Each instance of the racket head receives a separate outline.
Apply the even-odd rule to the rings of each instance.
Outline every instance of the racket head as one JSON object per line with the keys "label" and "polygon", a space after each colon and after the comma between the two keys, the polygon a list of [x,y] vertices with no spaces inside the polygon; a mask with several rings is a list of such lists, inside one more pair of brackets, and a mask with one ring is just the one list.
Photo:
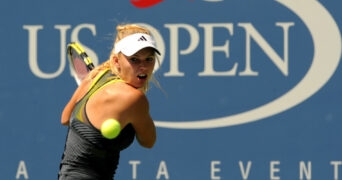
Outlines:
{"label": "racket head", "polygon": [[94,67],[94,66],[91,59],[88,56],[84,50],[81,45],[75,42],[70,42],[67,47],[67,51],[69,62],[71,72],[74,77],[77,84],[79,85],[82,81]]}

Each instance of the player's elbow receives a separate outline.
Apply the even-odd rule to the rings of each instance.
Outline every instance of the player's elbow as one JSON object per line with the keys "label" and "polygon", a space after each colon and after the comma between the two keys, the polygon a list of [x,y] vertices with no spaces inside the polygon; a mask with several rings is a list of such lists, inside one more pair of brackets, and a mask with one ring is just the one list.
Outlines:
{"label": "player's elbow", "polygon": [[152,136],[154,137],[150,137],[147,139],[139,139],[138,137],[138,141],[141,146],[147,148],[152,148],[154,145],[156,141],[156,136]]}
{"label": "player's elbow", "polygon": [[142,146],[149,149],[153,148],[153,147],[155,143],[154,142],[152,143],[140,143],[141,145]]}
{"label": "player's elbow", "polygon": [[68,126],[69,124],[69,122],[67,122],[61,121],[61,124],[65,126]]}
{"label": "player's elbow", "polygon": [[146,143],[143,147],[148,148],[150,149],[151,147],[152,149],[155,143],[155,141],[154,141],[150,143]]}

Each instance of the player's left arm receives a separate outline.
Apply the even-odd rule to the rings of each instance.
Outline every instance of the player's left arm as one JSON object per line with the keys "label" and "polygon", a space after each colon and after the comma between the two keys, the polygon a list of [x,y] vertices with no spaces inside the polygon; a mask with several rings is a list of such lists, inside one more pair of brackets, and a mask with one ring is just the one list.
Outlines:
{"label": "player's left arm", "polygon": [[68,126],[69,124],[70,117],[74,107],[75,107],[76,103],[74,96],[73,96],[66,105],[63,110],[61,117],[61,124],[66,125],[64,126]]}
{"label": "player's left arm", "polygon": [[68,126],[69,124],[70,118],[73,110],[76,104],[79,100],[80,95],[84,94],[84,90],[86,89],[86,85],[84,84],[80,85],[75,91],[73,95],[70,99],[69,101],[64,108],[62,112],[61,119],[61,124]]}

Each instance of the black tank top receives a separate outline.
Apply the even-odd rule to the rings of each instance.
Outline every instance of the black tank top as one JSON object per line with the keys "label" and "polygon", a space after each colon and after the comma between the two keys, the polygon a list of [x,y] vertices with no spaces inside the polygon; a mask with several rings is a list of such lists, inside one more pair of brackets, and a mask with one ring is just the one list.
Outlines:
{"label": "black tank top", "polygon": [[85,109],[86,104],[89,98],[101,88],[108,84],[123,81],[108,71],[104,71],[94,82],[91,86],[88,92],[77,104],[74,109],[70,122],[65,147],[60,166],[59,179],[69,179],[64,177],[68,177],[72,179],[113,179],[119,161],[120,151],[128,147],[133,141],[135,136],[135,132],[131,124],[129,124],[123,128],[118,137],[111,140],[104,138],[99,130],[94,127],[89,121],[86,114]]}

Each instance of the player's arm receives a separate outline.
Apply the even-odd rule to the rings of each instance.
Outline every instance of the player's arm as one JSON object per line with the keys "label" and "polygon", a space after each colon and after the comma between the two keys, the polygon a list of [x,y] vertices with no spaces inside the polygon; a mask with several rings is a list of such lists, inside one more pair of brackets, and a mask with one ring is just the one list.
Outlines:
{"label": "player's arm", "polygon": [[110,118],[117,119],[120,123],[123,129],[127,124],[131,123],[134,128],[136,133],[136,137],[140,145],[144,147],[151,148],[154,144],[156,140],[156,132],[154,123],[149,113],[149,106],[148,101],[146,97],[141,91],[134,88],[124,83],[115,83],[107,86],[96,93],[88,100],[86,108],[87,115],[92,125],[99,129],[104,121]]}
{"label": "player's arm", "polygon": [[131,120],[134,128],[136,132],[136,136],[137,140],[141,146],[148,148],[152,148],[155,143],[156,139],[156,129],[153,121],[150,115],[149,110],[149,104],[147,99],[145,95],[141,93],[136,97],[134,105],[131,108],[132,113],[129,113],[132,115]]}
{"label": "player's arm", "polygon": [[66,126],[69,125],[69,121],[72,111],[75,106],[76,102],[75,103],[74,98],[71,98],[69,102],[66,105],[63,110],[61,117],[61,124],[66,125]]}
{"label": "player's arm", "polygon": [[66,125],[66,126],[70,124],[69,123],[70,117],[75,106],[81,94],[84,94],[87,87],[85,86],[87,85],[83,85],[78,87],[69,101],[64,108],[62,112],[61,119],[61,124]]}

